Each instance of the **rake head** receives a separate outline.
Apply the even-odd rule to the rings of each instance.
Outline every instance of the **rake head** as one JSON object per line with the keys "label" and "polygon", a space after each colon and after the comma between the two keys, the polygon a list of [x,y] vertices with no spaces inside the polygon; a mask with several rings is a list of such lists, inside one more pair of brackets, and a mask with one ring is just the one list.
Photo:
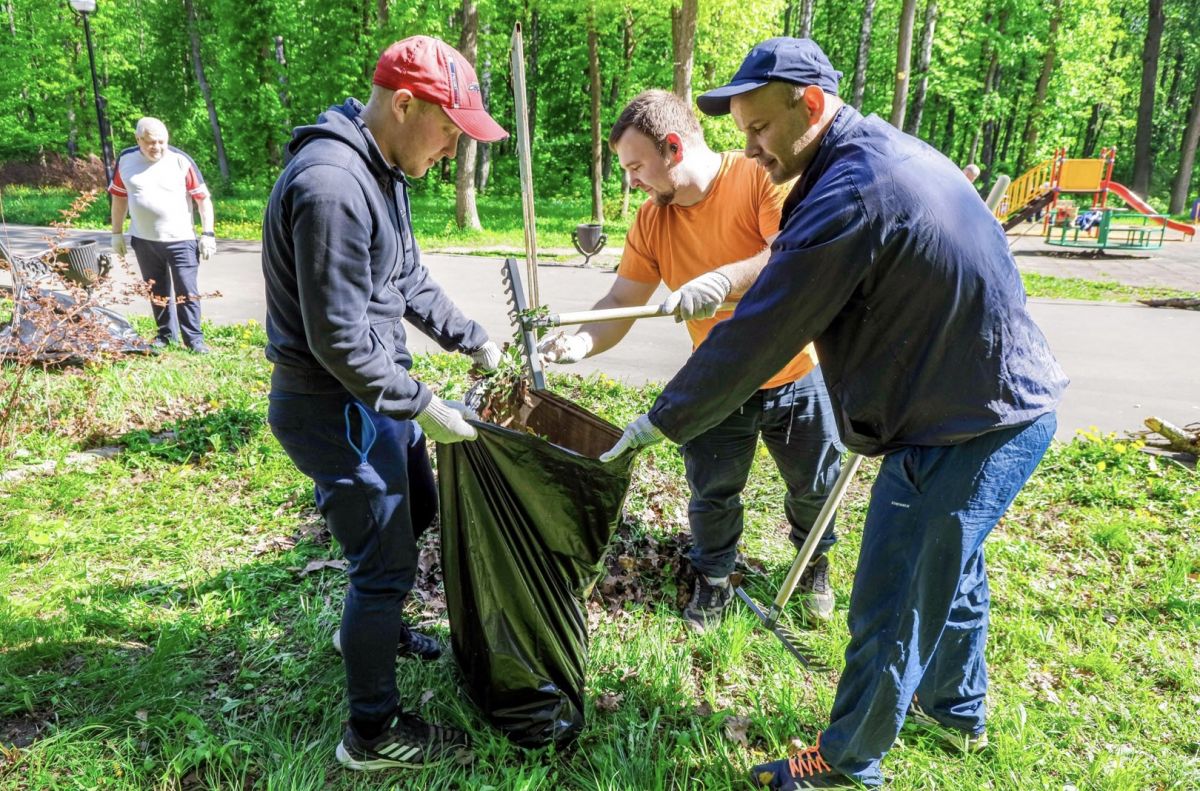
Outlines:
{"label": "rake head", "polygon": [[832,667],[813,656],[804,650],[804,641],[802,637],[786,626],[778,622],[777,617],[771,617],[745,590],[740,583],[735,586],[735,593],[759,620],[764,627],[778,638],[785,648],[790,653],[809,671],[828,673],[833,671]]}
{"label": "rake head", "polygon": [[512,258],[506,258],[502,270],[502,277],[509,306],[509,315],[516,329],[516,338],[526,365],[526,371],[532,387],[538,390],[546,390],[544,373],[537,349],[533,323],[529,313],[530,308],[516,260]]}

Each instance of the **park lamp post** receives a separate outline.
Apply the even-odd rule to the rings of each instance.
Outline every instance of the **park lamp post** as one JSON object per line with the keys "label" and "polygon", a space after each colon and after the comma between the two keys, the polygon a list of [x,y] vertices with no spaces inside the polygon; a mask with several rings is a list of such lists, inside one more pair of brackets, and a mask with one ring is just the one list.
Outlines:
{"label": "park lamp post", "polygon": [[110,161],[110,150],[104,115],[104,103],[99,91],[93,47],[88,16],[96,10],[96,0],[69,0],[69,5],[82,16],[87,46],[100,139],[101,153],[106,177],[105,186],[112,181],[112,169]]}

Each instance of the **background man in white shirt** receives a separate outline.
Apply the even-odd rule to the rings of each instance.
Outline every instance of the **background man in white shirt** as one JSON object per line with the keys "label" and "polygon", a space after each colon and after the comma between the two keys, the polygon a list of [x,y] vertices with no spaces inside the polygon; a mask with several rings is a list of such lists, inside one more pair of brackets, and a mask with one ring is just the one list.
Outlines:
{"label": "background man in white shirt", "polygon": [[[130,232],[133,247],[143,279],[151,284],[151,302],[158,329],[154,345],[163,348],[176,338],[176,327],[185,345],[194,353],[206,354],[210,351],[201,332],[200,296],[197,281],[199,259],[207,260],[215,251],[214,214],[210,195],[196,164],[187,154],[168,144],[168,131],[160,119],[145,116],[137,122],[136,145],[121,152],[108,190],[112,197],[112,250],[123,258],[127,252],[123,230],[126,214],[131,215]],[[200,214],[202,233],[197,241],[193,224],[193,203]]]}

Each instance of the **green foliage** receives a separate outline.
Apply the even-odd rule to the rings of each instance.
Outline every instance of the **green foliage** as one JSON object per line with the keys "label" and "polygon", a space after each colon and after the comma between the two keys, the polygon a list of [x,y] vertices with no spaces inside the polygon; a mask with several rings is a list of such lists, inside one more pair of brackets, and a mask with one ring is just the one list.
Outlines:
{"label": "green foliage", "polygon": [[[1049,25],[1055,3],[1045,0],[940,0],[920,135],[959,163],[988,156],[989,176],[1036,162],[1063,145],[1079,156],[1090,137],[1093,155],[1102,145],[1119,147],[1116,177],[1129,181],[1147,11],[1145,0],[1081,0],[1063,3],[1061,24],[1052,42]],[[420,32],[458,43],[460,3],[450,0],[416,4],[385,0],[347,4],[297,0],[193,0],[200,51],[233,182],[240,188],[264,193],[281,168],[290,131],[350,95],[365,99],[376,55],[391,41]],[[509,127],[513,116],[509,52],[513,24],[523,24],[537,191],[540,198],[588,194],[591,146],[586,34],[591,17],[599,33],[602,132],[606,132],[625,103],[642,88],[672,86],[671,3],[606,0],[582,5],[564,0],[486,0],[479,4],[479,73],[492,110]],[[91,18],[101,84],[117,152],[132,143],[133,123],[144,114],[165,119],[174,141],[194,157],[212,182],[219,178],[214,130],[193,64],[185,4],[179,0],[102,0]],[[49,153],[97,152],[98,140],[81,20],[64,2],[11,0],[0,9],[0,160],[35,160]],[[1162,203],[1179,163],[1178,153],[1194,87],[1200,75],[1200,20],[1189,0],[1165,0],[1166,22],[1155,107],[1153,202]],[[785,15],[798,13],[799,0],[711,0],[700,4],[693,75],[693,94],[727,81],[753,43],[781,33]],[[876,7],[863,110],[887,116],[891,107],[900,0],[879,0]],[[863,0],[816,2],[812,33],[845,76],[842,93],[848,97],[856,63]],[[492,191],[513,202],[518,194],[515,140],[490,145]],[[1023,136],[1043,58],[1052,44],[1056,55],[1035,149],[1026,152]],[[740,148],[743,140],[729,118],[701,119],[715,149]],[[605,196],[615,204],[621,174],[606,150]],[[994,56],[993,91],[985,86]],[[437,168],[424,182],[441,182]]]}

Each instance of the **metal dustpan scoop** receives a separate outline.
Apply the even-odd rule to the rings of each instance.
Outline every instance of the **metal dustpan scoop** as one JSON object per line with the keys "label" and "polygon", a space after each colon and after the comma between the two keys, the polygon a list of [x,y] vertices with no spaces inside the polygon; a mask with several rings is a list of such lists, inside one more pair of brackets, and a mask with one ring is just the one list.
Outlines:
{"label": "metal dustpan scoop", "polygon": [[765,611],[745,590],[738,581],[734,591],[766,628],[778,638],[787,650],[807,668],[814,670],[829,671],[833,669],[808,655],[802,650],[802,640],[797,634],[779,622],[779,618],[813,556],[820,541],[828,529],[836,510],[840,505],[862,461],[862,457],[856,454],[848,453],[844,458],[840,473],[814,525],[792,564],[769,610]]}

